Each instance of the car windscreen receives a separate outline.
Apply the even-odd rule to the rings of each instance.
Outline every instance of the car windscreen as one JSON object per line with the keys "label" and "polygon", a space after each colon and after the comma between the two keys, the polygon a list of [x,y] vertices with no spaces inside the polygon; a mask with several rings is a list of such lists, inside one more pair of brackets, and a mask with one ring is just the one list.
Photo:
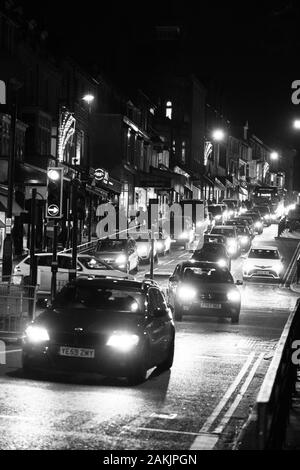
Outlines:
{"label": "car windscreen", "polygon": [[246,235],[244,236],[248,235],[249,232],[248,231],[246,227],[242,226],[237,226],[237,234],[240,235]]}
{"label": "car windscreen", "polygon": [[70,285],[63,288],[53,302],[53,308],[58,309],[74,310],[75,309],[104,311],[106,312],[110,311],[141,314],[144,312],[145,296],[137,289],[125,289],[127,288],[118,289],[114,287],[101,286],[74,286]]}
{"label": "car windscreen", "polygon": [[198,253],[205,256],[206,254],[213,255],[220,255],[224,254],[224,249],[223,245],[215,243],[205,243],[202,248]]}
{"label": "car windscreen", "polygon": [[121,251],[125,249],[126,245],[126,240],[115,240],[109,239],[107,240],[102,240],[98,242],[96,251]]}
{"label": "car windscreen", "polygon": [[228,270],[223,270],[214,268],[198,267],[185,267],[183,274],[183,279],[185,282],[198,283],[198,282],[203,283],[233,283],[233,279],[231,275]]}
{"label": "car windscreen", "polygon": [[280,257],[278,251],[274,250],[260,249],[252,249],[250,252],[248,257],[251,258],[270,259],[279,259]]}
{"label": "car windscreen", "polygon": [[223,200],[223,202],[227,205],[229,209],[234,209],[238,206],[237,205],[234,201],[227,200]]}
{"label": "car windscreen", "polygon": [[212,232],[211,231],[212,235],[215,234],[219,234],[223,235],[227,237],[235,237],[235,233],[234,230],[230,229],[225,229],[227,228],[218,227],[220,228],[214,228]]}
{"label": "car windscreen", "polygon": [[91,270],[104,270],[113,269],[105,263],[102,262],[96,258],[89,256],[80,256],[79,255],[78,260],[86,269]]}
{"label": "car windscreen", "polygon": [[213,216],[218,215],[222,215],[222,210],[221,206],[209,206],[208,210]]}

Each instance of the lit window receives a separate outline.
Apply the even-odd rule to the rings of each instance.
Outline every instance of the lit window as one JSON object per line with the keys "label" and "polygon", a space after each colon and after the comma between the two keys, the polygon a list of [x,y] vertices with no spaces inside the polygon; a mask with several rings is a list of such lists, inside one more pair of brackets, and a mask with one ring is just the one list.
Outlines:
{"label": "lit window", "polygon": [[150,112],[153,116],[155,112],[154,113],[154,108],[150,108]]}
{"label": "lit window", "polygon": [[176,145],[175,140],[173,140],[172,145],[172,149],[173,155],[175,155],[176,149]]}
{"label": "lit window", "polygon": [[172,102],[170,101],[169,100],[166,104],[166,117],[170,119],[172,119]]}

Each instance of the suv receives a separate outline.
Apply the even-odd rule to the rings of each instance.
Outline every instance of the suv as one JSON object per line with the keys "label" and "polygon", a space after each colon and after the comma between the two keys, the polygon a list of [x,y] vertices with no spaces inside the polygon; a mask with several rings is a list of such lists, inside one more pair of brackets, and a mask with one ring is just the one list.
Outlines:
{"label": "suv", "polygon": [[226,246],[228,254],[233,258],[237,258],[241,253],[241,250],[239,241],[237,233],[236,227],[231,225],[223,225],[217,226],[217,225],[211,230],[211,235],[224,235],[226,238]]}

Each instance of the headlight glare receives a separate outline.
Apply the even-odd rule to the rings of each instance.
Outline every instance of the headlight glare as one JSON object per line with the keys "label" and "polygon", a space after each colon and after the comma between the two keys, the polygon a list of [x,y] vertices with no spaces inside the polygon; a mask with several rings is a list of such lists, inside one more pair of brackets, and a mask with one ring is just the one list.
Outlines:
{"label": "headlight glare", "polygon": [[227,292],[227,299],[231,302],[239,302],[240,300],[240,295],[239,291],[235,290],[234,290]]}
{"label": "headlight glare", "polygon": [[180,286],[177,292],[179,299],[185,302],[188,301],[193,300],[196,295],[196,290],[193,288],[189,286]]}
{"label": "headlight glare", "polygon": [[228,265],[227,264],[225,259],[222,259],[218,260],[217,264],[222,268],[224,268]]}
{"label": "headlight glare", "polygon": [[119,255],[116,259],[116,263],[118,264],[122,264],[127,262],[127,259],[125,255],[123,254]]}
{"label": "headlight glare", "polygon": [[44,327],[40,327],[35,325],[29,325],[25,331],[25,334],[27,338],[27,340],[33,343],[38,343],[42,342],[49,341],[50,337],[47,331]]}
{"label": "headlight glare", "polygon": [[113,333],[109,338],[107,342],[107,346],[113,347],[113,348],[123,352],[127,352],[136,347],[139,341],[139,339],[138,335],[124,332],[121,332],[117,333]]}

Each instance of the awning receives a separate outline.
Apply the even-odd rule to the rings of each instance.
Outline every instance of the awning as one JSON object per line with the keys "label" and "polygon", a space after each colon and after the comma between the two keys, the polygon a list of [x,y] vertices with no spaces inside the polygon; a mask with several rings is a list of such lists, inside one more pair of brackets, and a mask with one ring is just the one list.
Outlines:
{"label": "awning", "polygon": [[248,191],[244,188],[240,186],[239,189],[239,191],[242,195],[247,196],[248,196]]}
{"label": "awning", "polygon": [[219,179],[215,177],[215,184],[220,190],[225,191],[226,189],[226,188]]}
{"label": "awning", "polygon": [[[26,210],[21,208],[16,202],[17,201],[13,200],[12,213],[13,216],[18,216],[22,213],[27,212]],[[0,211],[3,212],[7,212],[7,196],[1,195],[0,193]]]}
{"label": "awning", "polygon": [[226,188],[232,188],[234,187],[232,183],[227,177],[223,176],[219,176],[218,178],[221,182]]}

